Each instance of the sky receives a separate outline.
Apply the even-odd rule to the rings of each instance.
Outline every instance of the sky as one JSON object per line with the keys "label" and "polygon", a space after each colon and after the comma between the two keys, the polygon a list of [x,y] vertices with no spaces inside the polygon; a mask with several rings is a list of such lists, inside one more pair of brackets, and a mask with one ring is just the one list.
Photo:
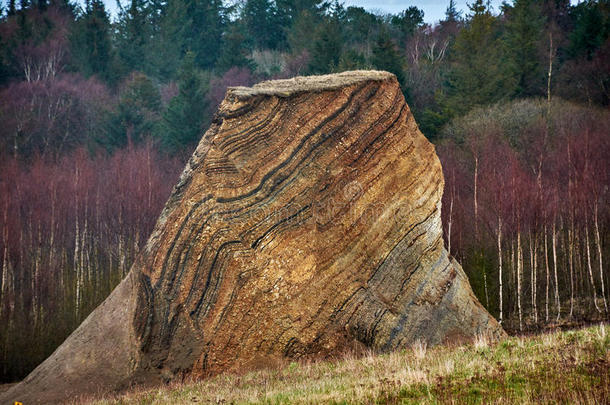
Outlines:
{"label": "sky", "polygon": [[[415,6],[424,11],[424,21],[427,23],[433,23],[437,22],[443,18],[450,0],[359,0],[346,0],[344,5],[348,6],[352,5],[362,7],[368,10],[378,10],[387,13],[395,14],[404,10],[411,6]],[[472,3],[474,0],[455,0],[456,8],[463,11],[463,14],[468,11],[467,3]],[[499,12],[499,7],[503,0],[491,0],[491,4],[495,13]]]}
{"label": "sky", "polygon": [[[359,6],[371,11],[396,14],[411,6],[415,6],[424,11],[424,22],[432,24],[437,22],[443,18],[450,0],[343,0],[346,6]],[[104,0],[107,8],[110,12],[113,18],[116,17],[117,9],[116,0]],[[456,8],[465,14],[468,10],[467,4],[471,3],[475,0],[456,0]],[[491,0],[490,3],[493,8],[494,13],[498,13],[502,0]],[[1,4],[5,5],[9,0],[0,0]],[[121,0],[121,4],[127,4],[130,0]],[[572,4],[578,3],[578,0],[572,0]]]}
{"label": "sky", "polygon": [[[411,6],[415,6],[424,11],[424,19],[426,23],[432,23],[437,22],[443,18],[446,9],[450,0],[344,0],[345,6],[359,6],[369,10],[395,14],[400,12]],[[460,10],[468,11],[467,3],[471,3],[475,0],[456,0],[456,8]],[[116,15],[116,0],[104,0],[108,10],[114,15]],[[497,14],[502,0],[492,0],[491,4]],[[121,4],[125,4],[130,0],[122,0]]]}
{"label": "sky", "polygon": [[[385,13],[390,13],[395,14],[402,11],[411,6],[415,6],[424,11],[424,21],[431,24],[439,21],[443,18],[450,0],[345,0],[345,6],[353,5],[362,7],[368,10],[379,10]],[[462,11],[462,16],[468,12],[468,4],[472,4],[475,0],[455,0],[456,8]],[[495,14],[499,13],[500,7],[502,0],[491,0],[490,3]],[[570,0],[573,5],[579,2],[579,0]],[[512,0],[507,2],[511,4]]]}

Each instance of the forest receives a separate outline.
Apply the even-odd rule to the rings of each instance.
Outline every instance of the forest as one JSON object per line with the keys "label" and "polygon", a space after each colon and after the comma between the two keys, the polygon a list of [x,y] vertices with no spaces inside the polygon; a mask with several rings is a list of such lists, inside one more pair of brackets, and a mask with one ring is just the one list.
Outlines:
{"label": "forest", "polygon": [[63,0],[8,0],[0,12],[0,323],[0,383],[20,380],[51,353],[113,289],[127,272],[146,240],[185,163],[212,120],[228,86],[251,85],[262,80],[363,69],[386,70],[395,74],[420,129],[436,146],[446,179],[442,213],[447,249],[461,262],[480,301],[509,331],[526,331],[557,324],[609,319],[610,284],[610,164],[610,1],[589,0],[571,4],[569,0],[513,0],[494,10],[485,0],[473,0],[465,12],[457,11],[454,1],[448,1],[445,17],[434,25],[424,23],[423,11],[412,5],[396,15],[385,15],[333,1],[314,0],[129,0],[112,19],[103,0],[80,3]]}

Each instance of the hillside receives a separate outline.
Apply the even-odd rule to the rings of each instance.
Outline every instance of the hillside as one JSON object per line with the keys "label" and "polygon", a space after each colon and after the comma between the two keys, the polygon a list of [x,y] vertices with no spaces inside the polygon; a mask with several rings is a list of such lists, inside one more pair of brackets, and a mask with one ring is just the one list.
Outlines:
{"label": "hillside", "polygon": [[348,355],[336,360],[307,363],[291,363],[277,369],[263,370],[242,375],[223,375],[207,380],[174,385],[146,391],[134,390],[123,396],[90,402],[97,405],[114,404],[236,403],[518,403],[607,403],[610,399],[610,329],[603,324],[583,329],[551,333],[528,337],[510,337],[492,346],[482,336],[469,345],[427,348],[416,343],[411,349],[380,355],[368,352],[363,355]]}

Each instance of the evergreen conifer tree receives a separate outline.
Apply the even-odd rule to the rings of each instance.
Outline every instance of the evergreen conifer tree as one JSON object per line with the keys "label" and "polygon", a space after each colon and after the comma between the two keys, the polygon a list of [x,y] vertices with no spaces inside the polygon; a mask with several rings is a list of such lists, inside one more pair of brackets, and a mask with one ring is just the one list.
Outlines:
{"label": "evergreen conifer tree", "polygon": [[160,119],[161,99],[158,89],[147,76],[141,73],[134,73],[125,85],[116,108],[110,113],[106,131],[97,141],[109,150],[140,143],[153,135]]}
{"label": "evergreen conifer tree", "polygon": [[341,72],[344,71],[364,69],[370,68],[370,66],[367,62],[365,56],[361,53],[353,49],[348,49],[342,53],[339,61],[337,71]]}
{"label": "evergreen conifer tree", "polygon": [[198,68],[211,70],[215,64],[222,51],[222,36],[226,24],[225,15],[225,11],[222,0],[194,0],[186,2],[189,6],[186,14],[192,17],[192,24],[188,30],[189,37],[187,41],[188,49],[194,53],[195,63]]}
{"label": "evergreen conifer tree", "polygon": [[310,11],[305,10],[299,13],[292,23],[289,29],[286,29],[287,35],[286,33],[287,40],[290,50],[293,54],[297,54],[312,47],[312,38],[316,32],[321,21],[320,17]]}
{"label": "evergreen conifer tree", "polygon": [[504,31],[506,73],[510,76],[514,85],[513,95],[521,97],[532,96],[542,94],[545,84],[545,73],[544,68],[540,62],[539,51],[544,38],[543,34],[545,22],[539,2],[535,0],[515,0],[514,5],[506,11],[508,15]]}
{"label": "evergreen conifer tree", "polygon": [[12,16],[16,14],[16,1],[14,0],[9,0],[9,2],[7,12],[7,16]]}
{"label": "evergreen conifer tree", "polygon": [[86,76],[97,75],[106,80],[110,80],[112,75],[111,68],[113,53],[111,39],[111,27],[109,17],[102,0],[88,0],[85,4],[84,13],[78,17],[71,34],[72,55],[78,70]]}
{"label": "evergreen conifer tree", "polygon": [[222,52],[216,64],[216,72],[223,73],[233,67],[245,67],[251,70],[255,70],[255,64],[249,57],[250,48],[247,45],[246,36],[242,25],[238,23],[233,23],[223,38],[223,43]]}
{"label": "evergreen conifer tree", "polygon": [[413,5],[405,10],[391,18],[391,24],[397,28],[401,32],[400,42],[404,45],[409,38],[412,37],[418,27],[423,23],[424,12]]}
{"label": "evergreen conifer tree", "polygon": [[502,50],[497,24],[497,19],[492,14],[486,3],[482,0],[477,0],[470,6],[470,13],[467,18],[466,25],[459,33],[452,49],[451,67],[449,72],[446,104],[443,110],[450,111],[454,114],[460,114],[470,110],[473,106],[486,104],[495,102],[508,96],[514,86],[506,76],[506,66],[501,62]]}
{"label": "evergreen conifer tree", "polygon": [[188,0],[169,0],[163,9],[160,19],[160,25],[157,37],[154,42],[152,58],[151,58],[155,73],[162,81],[168,81],[174,78],[177,74],[185,54],[189,48],[192,41],[191,31],[193,22],[191,15],[189,13],[189,7]]}
{"label": "evergreen conifer tree", "polygon": [[361,7],[357,7],[349,6],[345,12],[345,20],[344,25],[346,33],[345,38],[347,42],[361,48],[366,47],[373,41],[375,33],[381,23],[381,18]]}
{"label": "evergreen conifer tree", "polygon": [[583,57],[590,60],[598,49],[605,43],[610,35],[610,1],[606,0],[599,1],[587,0],[573,7],[571,14],[574,26],[573,30],[570,35],[570,44],[568,50],[569,57],[576,58]]}
{"label": "evergreen conifer tree", "polygon": [[450,2],[446,10],[445,15],[445,20],[443,21],[451,22],[455,22],[459,21],[460,17],[460,13],[457,9],[456,7],[455,0],[450,0]]}
{"label": "evergreen conifer tree", "polygon": [[300,15],[305,12],[315,17],[321,18],[328,9],[330,2],[323,0],[275,0],[277,8],[277,12],[280,23],[285,29],[290,29]]}
{"label": "evergreen conifer tree", "polygon": [[244,6],[241,18],[246,27],[248,33],[250,37],[250,41],[254,47],[259,49],[276,48],[283,42],[284,35],[278,16],[278,12],[274,2],[267,0],[247,0]]}
{"label": "evergreen conifer tree", "polygon": [[163,116],[160,136],[164,144],[171,152],[178,152],[195,145],[203,134],[203,128],[206,123],[206,111],[208,107],[205,88],[195,64],[195,54],[189,51],[185,56],[179,74],[179,94],[171,100],[169,105]]}
{"label": "evergreen conifer tree", "polygon": [[147,0],[131,0],[129,7],[125,9],[121,9],[119,13],[119,20],[117,26],[117,37],[116,37],[118,56],[124,71],[137,71],[144,72],[148,71],[148,52],[151,40],[152,29],[148,15],[149,9]]}
{"label": "evergreen conifer tree", "polygon": [[374,47],[372,53],[371,63],[376,69],[388,71],[396,75],[398,82],[404,87],[405,83],[404,66],[404,61],[402,56],[397,49],[396,45],[392,40],[386,27],[382,27],[379,33]]}
{"label": "evergreen conifer tree", "polygon": [[310,49],[311,57],[309,67],[310,72],[316,74],[324,74],[336,71],[342,51],[343,45],[342,31],[339,22],[336,18],[330,17],[317,26],[316,32],[314,37],[314,41]]}

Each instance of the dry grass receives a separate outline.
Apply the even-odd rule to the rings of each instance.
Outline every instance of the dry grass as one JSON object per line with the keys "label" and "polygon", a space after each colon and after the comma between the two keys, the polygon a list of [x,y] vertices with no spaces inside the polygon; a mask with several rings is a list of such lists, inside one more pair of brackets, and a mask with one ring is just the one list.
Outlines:
{"label": "dry grass", "polygon": [[237,87],[229,87],[227,94],[242,99],[260,95],[268,95],[282,97],[287,97],[297,93],[306,92],[316,92],[336,89],[352,85],[366,81],[381,81],[388,80],[396,76],[391,73],[383,71],[369,70],[359,70],[355,71],[349,71],[333,74],[310,76],[299,76],[289,79],[273,80],[260,82],[251,87],[235,86]]}
{"label": "dry grass", "polygon": [[498,343],[491,343],[487,337],[480,336],[470,345],[454,347],[428,347],[422,342],[418,342],[409,350],[380,355],[369,352],[360,357],[349,355],[337,362],[293,363],[282,369],[253,372],[242,376],[224,375],[206,380],[142,391],[133,391],[124,396],[102,400],[94,404],[131,404],[244,403],[286,404],[291,403],[408,403],[579,403],[602,404],[610,402],[610,335],[604,325],[579,330],[552,333],[526,338],[512,337]]}

